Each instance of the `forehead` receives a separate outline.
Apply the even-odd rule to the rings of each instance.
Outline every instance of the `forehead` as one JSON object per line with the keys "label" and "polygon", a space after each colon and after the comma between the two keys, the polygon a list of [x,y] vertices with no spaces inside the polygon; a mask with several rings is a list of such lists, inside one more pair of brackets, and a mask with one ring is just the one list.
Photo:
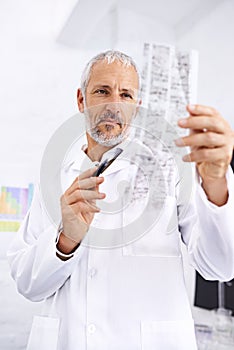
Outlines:
{"label": "forehead", "polygon": [[138,74],[133,66],[127,66],[117,60],[109,64],[105,59],[94,64],[91,70],[90,75],[88,86],[91,86],[95,84],[105,85],[109,85],[111,86],[116,83],[120,86],[124,88],[126,87],[131,88],[138,89]]}

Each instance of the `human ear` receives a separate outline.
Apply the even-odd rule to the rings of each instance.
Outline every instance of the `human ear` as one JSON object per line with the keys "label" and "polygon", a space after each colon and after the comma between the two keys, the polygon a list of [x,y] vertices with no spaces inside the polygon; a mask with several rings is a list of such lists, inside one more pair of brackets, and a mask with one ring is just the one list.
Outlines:
{"label": "human ear", "polygon": [[84,98],[81,90],[80,87],[77,91],[77,100],[78,108],[81,113],[84,113]]}
{"label": "human ear", "polygon": [[137,114],[142,103],[142,102],[141,98],[137,103],[136,111],[135,116],[135,118]]}

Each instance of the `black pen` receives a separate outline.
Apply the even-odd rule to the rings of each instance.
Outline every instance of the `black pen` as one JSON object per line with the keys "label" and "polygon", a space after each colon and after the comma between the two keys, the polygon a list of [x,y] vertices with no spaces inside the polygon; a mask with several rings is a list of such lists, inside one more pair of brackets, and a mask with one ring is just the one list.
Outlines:
{"label": "black pen", "polygon": [[92,176],[96,176],[96,177],[103,173],[113,162],[122,152],[123,150],[119,148],[117,148],[116,147],[114,156],[110,159],[106,158],[108,159],[105,160],[100,164],[95,172]]}

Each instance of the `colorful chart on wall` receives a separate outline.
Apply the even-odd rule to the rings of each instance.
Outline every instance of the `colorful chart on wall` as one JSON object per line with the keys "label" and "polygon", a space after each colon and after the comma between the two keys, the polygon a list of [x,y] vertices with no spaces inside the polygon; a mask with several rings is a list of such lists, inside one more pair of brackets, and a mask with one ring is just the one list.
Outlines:
{"label": "colorful chart on wall", "polygon": [[20,224],[27,212],[30,206],[32,200],[34,185],[29,183],[28,187],[21,187],[1,186],[0,189],[0,232],[16,232],[19,228]]}

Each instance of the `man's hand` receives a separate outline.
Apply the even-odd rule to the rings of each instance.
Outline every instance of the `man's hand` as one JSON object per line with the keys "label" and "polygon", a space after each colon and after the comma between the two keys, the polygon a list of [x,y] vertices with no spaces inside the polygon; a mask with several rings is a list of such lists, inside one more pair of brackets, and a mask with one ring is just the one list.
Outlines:
{"label": "man's hand", "polygon": [[85,235],[94,217],[94,214],[101,210],[96,205],[96,200],[105,198],[105,194],[99,192],[99,185],[104,181],[104,177],[92,177],[96,169],[96,167],[86,171],[76,178],[72,184],[61,197],[61,206],[63,229],[58,245],[59,250],[66,254],[72,251],[81,241]]}
{"label": "man's hand", "polygon": [[[183,128],[190,128],[190,135],[177,140],[175,142],[177,146],[191,146],[191,153],[185,156],[182,160],[189,162],[196,162],[198,172],[202,179],[202,185],[209,199],[214,203],[218,205],[223,205],[227,201],[228,195],[226,180],[225,176],[232,157],[234,141],[234,135],[227,121],[213,108],[200,105],[189,106],[186,107],[190,115],[188,118],[179,120],[178,125]],[[221,199],[220,192],[223,194]]]}

